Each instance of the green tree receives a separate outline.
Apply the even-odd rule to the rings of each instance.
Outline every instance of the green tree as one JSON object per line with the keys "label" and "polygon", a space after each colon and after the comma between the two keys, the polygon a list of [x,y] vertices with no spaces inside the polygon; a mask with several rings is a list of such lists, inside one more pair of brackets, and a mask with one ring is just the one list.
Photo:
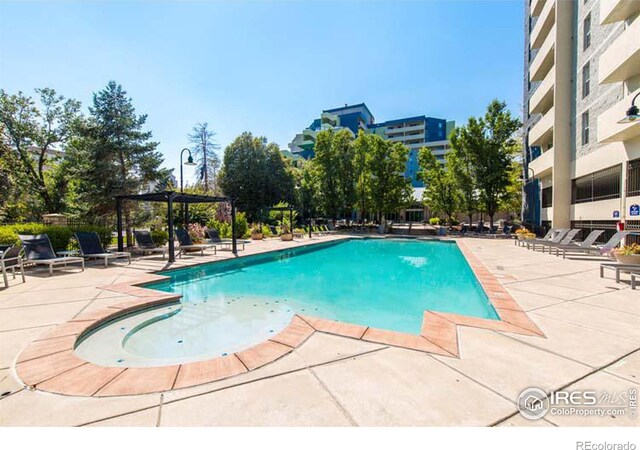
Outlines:
{"label": "green tree", "polygon": [[460,193],[459,204],[460,211],[466,214],[470,225],[473,220],[473,215],[478,209],[478,196],[473,171],[469,159],[464,157],[464,153],[461,156],[459,152],[455,150],[447,154],[447,158],[446,163],[453,173],[457,185]]}
{"label": "green tree", "polygon": [[60,190],[66,183],[53,182],[48,178],[48,172],[55,166],[57,157],[53,156],[69,139],[73,124],[79,115],[80,104],[77,100],[66,99],[51,88],[35,89],[39,97],[39,107],[32,98],[20,92],[12,95],[0,89],[0,120],[3,145],[8,151],[3,152],[3,159],[10,164],[11,170],[16,172],[25,190],[35,195],[39,200],[39,209],[44,212],[61,212],[63,205],[60,199],[62,194]]}
{"label": "green tree", "polygon": [[355,181],[355,202],[363,220],[370,206],[370,184],[371,174],[368,167],[368,157],[367,159],[368,150],[372,145],[373,135],[366,134],[360,129],[358,136],[354,142],[354,159],[353,166]]}
{"label": "green tree", "polygon": [[[314,175],[317,181],[318,190],[318,199],[321,209],[335,222],[341,210],[343,204],[341,182],[339,175],[340,158],[337,151],[337,147],[334,143],[337,134],[332,130],[326,130],[318,133],[316,139],[314,151],[315,155],[312,161],[314,171]],[[349,133],[345,130],[342,130],[337,133]],[[344,138],[340,138],[342,142]]]}
{"label": "green tree", "polygon": [[490,226],[493,227],[493,219],[503,200],[508,194],[509,188],[512,184],[511,174],[514,155],[517,148],[515,134],[521,125],[520,120],[512,116],[506,107],[506,103],[494,99],[489,105],[484,116],[479,118],[471,117],[466,125],[455,131],[451,137],[451,146],[465,159],[469,161],[479,194],[479,199],[490,218]]}
{"label": "green tree", "polygon": [[429,148],[422,148],[419,153],[418,161],[421,169],[418,175],[421,180],[425,183],[425,190],[423,195],[423,199],[425,203],[431,210],[446,214],[450,224],[454,214],[458,209],[460,202],[460,190],[454,172],[451,167],[449,159],[451,154],[447,155],[445,164],[440,164]]}
{"label": "green tree", "polygon": [[224,194],[234,199],[238,208],[246,212],[249,221],[253,222],[261,220],[266,208],[283,200],[291,200],[294,195],[294,182],[291,173],[287,171],[286,164],[276,144],[266,144],[266,138],[256,137],[249,132],[244,132],[225,148],[222,167],[219,177],[220,186]]}
{"label": "green tree", "polygon": [[366,156],[366,168],[369,178],[369,187],[371,206],[381,221],[384,214],[401,208],[410,201],[412,190],[410,182],[404,175],[409,154],[409,149],[401,143],[388,141],[377,135],[371,135]]}
{"label": "green tree", "polygon": [[208,123],[197,123],[188,137],[192,146],[191,148],[197,162],[197,170],[199,174],[199,181],[203,183],[205,192],[215,191],[217,187],[217,175],[220,168],[221,162],[217,152],[221,148],[215,141],[215,133],[208,128]]}
{"label": "green tree", "polygon": [[[103,90],[93,95],[93,105],[89,109],[91,117],[78,123],[76,128],[77,136],[71,143],[69,149],[69,167],[80,185],[78,189],[80,200],[86,205],[85,212],[87,219],[102,217],[113,214],[115,207],[114,196],[138,193],[158,183],[165,183],[170,175],[170,171],[162,168],[163,157],[157,150],[158,143],[152,140],[152,133],[143,129],[146,122],[147,115],[137,115],[131,99],[123,88],[111,80]],[[127,236],[127,245],[131,245],[132,210],[138,206],[126,201],[123,210]]]}

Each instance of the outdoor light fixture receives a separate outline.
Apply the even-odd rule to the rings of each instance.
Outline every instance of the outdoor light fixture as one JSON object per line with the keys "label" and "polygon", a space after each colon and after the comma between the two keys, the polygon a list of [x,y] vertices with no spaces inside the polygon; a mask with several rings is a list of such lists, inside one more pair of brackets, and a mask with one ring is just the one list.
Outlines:
{"label": "outdoor light fixture", "polygon": [[193,159],[193,158],[190,153],[187,160],[188,161],[183,164],[186,166],[196,166],[196,164]]}
{"label": "outdoor light fixture", "polygon": [[636,99],[640,96],[640,92],[636,94],[632,100],[631,107],[627,110],[626,115],[624,118],[617,122],[619,124],[623,124],[636,122],[636,121],[640,120],[640,116],[639,109],[635,104]]}

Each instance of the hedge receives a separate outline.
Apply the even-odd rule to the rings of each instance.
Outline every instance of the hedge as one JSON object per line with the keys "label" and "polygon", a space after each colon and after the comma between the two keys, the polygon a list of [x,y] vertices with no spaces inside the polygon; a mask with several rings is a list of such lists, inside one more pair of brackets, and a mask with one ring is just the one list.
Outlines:
{"label": "hedge", "polygon": [[111,241],[111,230],[104,227],[90,225],[74,226],[45,225],[40,223],[23,223],[25,224],[4,225],[0,225],[0,245],[20,245],[19,235],[25,235],[48,234],[55,251],[77,248],[77,243],[74,238],[74,231],[93,231],[97,233],[104,246],[108,246]]}

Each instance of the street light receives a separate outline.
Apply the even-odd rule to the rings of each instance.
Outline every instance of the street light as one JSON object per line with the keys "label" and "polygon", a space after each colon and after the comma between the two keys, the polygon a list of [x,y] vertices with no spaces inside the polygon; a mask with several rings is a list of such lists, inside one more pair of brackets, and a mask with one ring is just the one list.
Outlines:
{"label": "street light", "polygon": [[[180,155],[180,189],[181,195],[183,192],[183,165],[190,166],[196,166],[196,164],[189,149],[187,148],[182,148]],[[182,201],[181,205],[183,224],[183,226],[186,226],[185,205]],[[183,156],[185,151],[188,152],[188,156],[187,161],[183,163]]]}
{"label": "street light", "polygon": [[634,96],[631,103],[631,107],[627,111],[625,117],[616,123],[621,124],[631,123],[639,120],[640,118],[639,108],[635,104],[636,99],[640,96],[640,92]]}

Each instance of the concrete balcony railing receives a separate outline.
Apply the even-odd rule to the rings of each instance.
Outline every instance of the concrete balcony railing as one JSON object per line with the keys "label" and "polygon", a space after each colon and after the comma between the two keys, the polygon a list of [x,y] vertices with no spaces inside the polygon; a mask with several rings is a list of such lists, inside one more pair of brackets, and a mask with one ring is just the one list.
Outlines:
{"label": "concrete balcony railing", "polygon": [[533,60],[529,68],[530,79],[532,82],[537,81],[542,81],[546,76],[554,65],[555,51],[555,25],[548,35],[547,38]]}
{"label": "concrete balcony railing", "polygon": [[544,5],[541,13],[531,33],[530,40],[530,44],[532,49],[541,47],[547,36],[555,24],[555,0],[547,0]]}
{"label": "concrete balcony railing", "polygon": [[531,115],[539,113],[545,114],[553,105],[555,81],[555,71],[549,71],[549,72],[529,100],[529,114]]}
{"label": "concrete balcony railing", "polygon": [[532,0],[530,7],[530,12],[531,16],[536,17],[540,15],[545,4],[546,0]]}
{"label": "concrete balcony railing", "polygon": [[539,157],[529,162],[528,166],[535,172],[537,178],[549,175],[552,170],[554,162],[554,148],[550,148],[539,156]]}
{"label": "concrete balcony railing", "polygon": [[637,91],[627,96],[621,101],[617,103],[598,116],[597,121],[597,136],[598,142],[603,143],[625,141],[640,135],[640,121],[623,124],[619,124],[618,121],[625,117],[627,109],[630,107],[632,98],[640,91]]}
{"label": "concrete balcony railing", "polygon": [[546,147],[546,144],[553,140],[553,130],[555,118],[555,111],[552,107],[532,128],[529,133],[529,146],[535,146]]}
{"label": "concrete balcony railing", "polygon": [[600,0],[600,25],[608,24],[624,20],[632,16],[640,11],[640,1],[636,0]]}
{"label": "concrete balcony railing", "polygon": [[608,83],[624,81],[640,74],[640,19],[636,19],[602,54],[599,59],[599,83]]}

